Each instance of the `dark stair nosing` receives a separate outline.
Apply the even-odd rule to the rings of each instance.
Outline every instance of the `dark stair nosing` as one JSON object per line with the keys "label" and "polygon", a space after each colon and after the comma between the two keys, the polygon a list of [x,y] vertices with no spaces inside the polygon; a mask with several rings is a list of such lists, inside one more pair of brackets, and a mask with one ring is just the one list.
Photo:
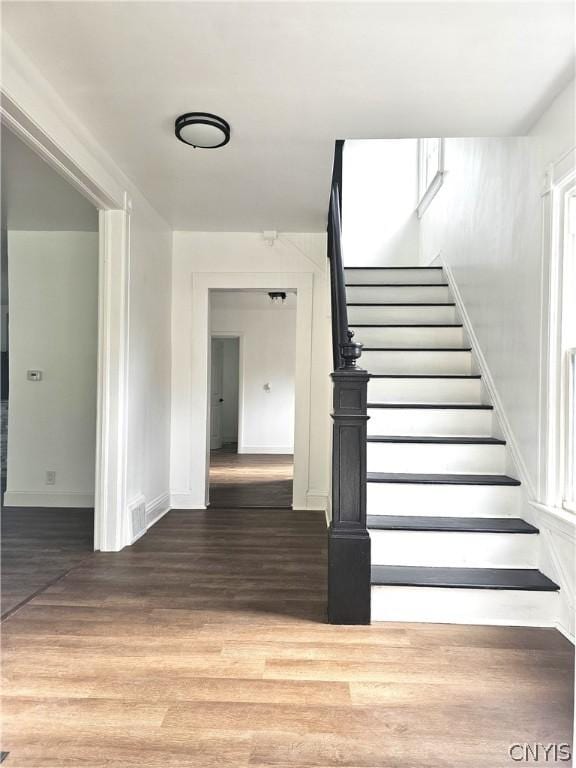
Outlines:
{"label": "dark stair nosing", "polygon": [[364,346],[362,351],[373,351],[388,352],[392,351],[411,352],[472,352],[472,347],[372,347]]}
{"label": "dark stair nosing", "polygon": [[440,266],[368,266],[364,267],[360,266],[347,266],[343,265],[345,270],[352,270],[356,269],[361,270],[419,270],[440,270],[443,268]]}
{"label": "dark stair nosing", "polygon": [[426,516],[378,515],[367,515],[367,527],[376,530],[429,532],[472,532],[522,534],[538,534],[539,530],[534,526],[519,518],[494,518]]}
{"label": "dark stair nosing", "polygon": [[428,307],[454,307],[457,305],[453,302],[347,302],[347,306],[352,307]]}
{"label": "dark stair nosing", "polygon": [[506,475],[464,474],[457,473],[455,474],[399,473],[367,472],[367,482],[378,483],[407,484],[446,485],[496,486],[521,486],[521,481]]}
{"label": "dark stair nosing", "polygon": [[396,323],[398,324],[382,323],[377,324],[375,323],[353,323],[349,324],[349,328],[463,328],[463,323],[454,323],[440,324],[436,323],[418,324]]}
{"label": "dark stair nosing", "polygon": [[481,374],[375,374],[371,373],[369,378],[392,378],[394,379],[399,378],[422,379],[462,379],[466,380],[471,379],[481,379]]}
{"label": "dark stair nosing", "polygon": [[400,443],[433,444],[466,445],[506,445],[506,441],[499,438],[491,437],[461,436],[454,436],[450,437],[442,436],[385,436],[370,435],[367,439],[368,442],[381,443]]}
{"label": "dark stair nosing", "polygon": [[410,287],[449,287],[449,283],[364,283],[360,284],[346,283],[346,287],[358,287],[362,288],[367,287],[399,287],[403,288]]}
{"label": "dark stair nosing", "polygon": [[424,403],[401,403],[367,403],[367,409],[422,409],[451,410],[493,410],[495,406],[488,404],[480,404],[436,403],[432,404]]}
{"label": "dark stair nosing", "polygon": [[447,567],[393,566],[373,565],[371,569],[371,581],[372,585],[483,589],[534,591],[558,591],[560,587],[537,569],[459,568]]}

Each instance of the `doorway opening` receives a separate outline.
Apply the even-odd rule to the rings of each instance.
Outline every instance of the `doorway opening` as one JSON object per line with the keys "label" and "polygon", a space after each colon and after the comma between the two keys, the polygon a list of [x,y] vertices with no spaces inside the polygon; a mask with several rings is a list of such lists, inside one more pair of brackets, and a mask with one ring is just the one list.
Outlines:
{"label": "doorway opening", "polygon": [[98,325],[99,222],[97,209],[10,130],[2,129],[2,404],[1,453],[3,513],[2,524],[2,607],[4,617],[86,557],[94,550],[94,509],[96,446]]}
{"label": "doorway opening", "polygon": [[210,508],[291,508],[293,497],[293,465],[294,443],[296,312],[296,292],[277,291],[282,297],[270,298],[271,290],[213,290],[210,296],[210,439],[209,502]]}

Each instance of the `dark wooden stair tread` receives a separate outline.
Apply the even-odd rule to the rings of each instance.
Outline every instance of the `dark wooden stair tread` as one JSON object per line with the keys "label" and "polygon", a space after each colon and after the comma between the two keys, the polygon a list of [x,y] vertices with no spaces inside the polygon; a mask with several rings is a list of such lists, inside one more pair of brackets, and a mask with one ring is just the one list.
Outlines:
{"label": "dark wooden stair tread", "polygon": [[364,346],[363,351],[408,352],[469,352],[473,351],[471,347],[374,347]]}
{"label": "dark wooden stair tread", "polygon": [[370,373],[370,378],[413,379],[461,379],[465,380],[476,379],[481,379],[481,374],[410,374],[406,373],[402,374],[376,374]]}
{"label": "dark wooden stair tread", "polygon": [[373,585],[485,589],[540,591],[557,591],[560,587],[537,569],[454,568],[449,567],[392,566],[375,565],[371,569],[371,581]]}
{"label": "dark wooden stair tread", "polygon": [[367,472],[367,482],[407,484],[470,485],[495,486],[520,486],[520,480],[504,475],[462,474],[435,474],[413,473],[399,473]]}
{"label": "dark wooden stair tread", "polygon": [[460,517],[425,516],[379,515],[368,515],[367,520],[368,528],[376,530],[434,532],[475,532],[521,534],[535,534],[539,533],[538,529],[520,518]]}
{"label": "dark wooden stair tread", "polygon": [[398,287],[402,288],[411,287],[449,287],[449,283],[378,283],[346,283],[346,287],[362,287],[360,288],[369,287]]}
{"label": "dark wooden stair tread", "polygon": [[381,323],[377,324],[371,323],[353,323],[348,326],[351,328],[463,328],[463,324],[459,323],[424,323],[418,324],[396,323]]}
{"label": "dark wooden stair tread", "polygon": [[362,266],[348,266],[344,265],[344,270],[419,270],[440,270],[443,268],[440,266],[368,266],[364,267]]}
{"label": "dark wooden stair tread", "polygon": [[493,437],[483,437],[461,436],[456,437],[424,436],[377,436],[371,435],[367,437],[368,442],[387,443],[405,443],[430,444],[475,445],[473,444],[484,445],[506,445],[505,441],[501,439]]}
{"label": "dark wooden stair tread", "polygon": [[347,306],[354,307],[360,307],[364,306],[373,307],[407,307],[428,306],[432,307],[447,306],[455,306],[455,302],[400,302],[402,303],[394,302],[384,302],[380,303],[372,302],[347,302]]}
{"label": "dark wooden stair tread", "polygon": [[367,408],[370,409],[426,409],[449,410],[493,410],[493,405],[487,404],[482,404],[436,403],[432,404],[424,403],[368,403]]}

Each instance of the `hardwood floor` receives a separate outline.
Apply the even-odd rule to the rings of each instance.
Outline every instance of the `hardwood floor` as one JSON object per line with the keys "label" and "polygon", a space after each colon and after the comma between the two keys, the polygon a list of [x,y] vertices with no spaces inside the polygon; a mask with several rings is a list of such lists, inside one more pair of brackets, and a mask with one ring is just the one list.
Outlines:
{"label": "hardwood floor", "polygon": [[2,625],[4,666],[3,749],[9,751],[6,768],[258,768],[511,768],[510,744],[571,741],[574,654],[572,646],[555,630],[432,625],[380,625],[368,627],[336,627],[325,624],[326,582],[326,534],[322,513],[226,509],[204,511],[172,511],[135,545],[117,554],[95,553],[6,620]]}
{"label": "hardwood floor", "polygon": [[210,504],[211,508],[233,507],[237,508],[252,507],[277,508],[291,508],[292,500],[293,456],[281,454],[237,454],[235,446],[224,446],[221,450],[210,451]]}
{"label": "hardwood floor", "polygon": [[88,556],[93,550],[93,530],[94,522],[93,511],[88,509],[16,508],[5,507],[2,512],[1,532],[2,572],[1,593],[3,618],[20,604],[61,576]]}

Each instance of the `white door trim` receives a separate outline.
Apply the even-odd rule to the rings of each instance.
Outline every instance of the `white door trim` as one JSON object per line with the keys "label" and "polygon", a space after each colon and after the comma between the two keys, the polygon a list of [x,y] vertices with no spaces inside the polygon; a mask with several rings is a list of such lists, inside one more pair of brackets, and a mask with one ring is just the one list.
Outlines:
{"label": "white door trim", "polygon": [[285,289],[295,290],[297,294],[296,327],[295,412],[293,503],[294,509],[306,509],[309,480],[310,450],[309,446],[312,348],[312,304],[313,273],[216,273],[196,273],[192,274],[191,299],[192,309],[191,326],[193,330],[190,363],[190,375],[191,387],[189,393],[190,410],[189,435],[185,449],[188,469],[187,488],[179,490],[173,494],[172,507],[192,509],[202,509],[208,506],[209,436],[209,387],[210,309],[209,294],[211,290],[242,289],[264,289],[268,290]]}
{"label": "white door trim", "polygon": [[[16,99],[2,87],[0,113],[2,125],[7,126],[99,209],[98,359],[94,545],[95,550],[117,551],[130,542],[130,532],[126,516],[127,454],[128,337],[129,319],[128,289],[129,285],[130,212],[131,204],[128,194],[111,179],[106,188],[94,180],[89,170],[73,159],[64,147],[60,146],[50,131],[18,104]],[[44,110],[48,124],[50,115]]]}

